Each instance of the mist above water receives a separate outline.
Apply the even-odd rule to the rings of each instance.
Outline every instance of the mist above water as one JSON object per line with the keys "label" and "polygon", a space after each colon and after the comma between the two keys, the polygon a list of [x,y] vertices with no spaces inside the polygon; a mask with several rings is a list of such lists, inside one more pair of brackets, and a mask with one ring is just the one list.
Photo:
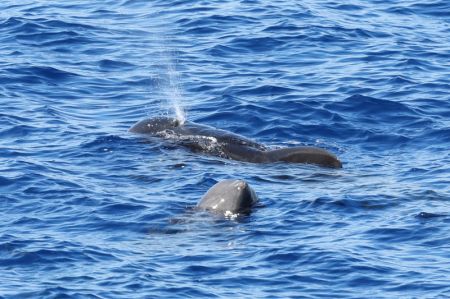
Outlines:
{"label": "mist above water", "polygon": [[175,52],[168,47],[169,41],[163,38],[161,42],[165,44],[161,48],[159,60],[160,66],[157,76],[159,79],[158,89],[160,90],[162,96],[161,105],[166,114],[171,116],[173,115],[182,125],[186,120],[186,111],[183,104],[183,94],[179,72],[177,71],[176,64]]}
{"label": "mist above water", "polygon": [[169,106],[172,113],[174,113],[177,120],[182,124],[186,121],[186,112],[182,104],[183,99],[180,85],[179,80],[179,76],[173,63],[169,63],[167,67],[168,84],[166,88],[166,92],[168,97]]}

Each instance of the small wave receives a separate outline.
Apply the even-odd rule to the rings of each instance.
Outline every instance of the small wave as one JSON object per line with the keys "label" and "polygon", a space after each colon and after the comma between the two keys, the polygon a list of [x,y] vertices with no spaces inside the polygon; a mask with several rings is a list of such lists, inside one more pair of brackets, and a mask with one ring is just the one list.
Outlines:
{"label": "small wave", "polygon": [[417,113],[413,109],[402,103],[397,101],[392,101],[381,99],[360,95],[354,95],[347,98],[340,102],[335,102],[325,105],[325,107],[331,110],[342,112],[347,112],[358,113],[372,116],[380,116],[392,114],[396,116],[402,115],[414,117]]}
{"label": "small wave", "polygon": [[396,67],[404,69],[414,69],[422,71],[429,71],[434,69],[435,67],[433,64],[426,60],[418,58],[408,58],[397,62],[395,66]]}
{"label": "small wave", "polygon": [[333,5],[329,5],[327,6],[340,11],[360,11],[366,8],[366,7],[360,5],[352,4],[341,4],[333,3]]}
{"label": "small wave", "polygon": [[33,126],[25,125],[15,125],[15,126],[0,131],[0,137],[5,138],[15,138],[24,137],[29,135],[38,134],[41,130],[42,129]]}
{"label": "small wave", "polygon": [[437,0],[423,3],[416,3],[412,4],[407,8],[409,9],[415,13],[434,17],[449,17],[450,15],[450,5],[448,1],[444,0]]}
{"label": "small wave", "polygon": [[112,70],[122,71],[131,70],[137,67],[137,66],[131,63],[125,61],[121,61],[108,59],[103,59],[98,62],[100,68],[111,71]]}
{"label": "small wave", "polygon": [[433,213],[429,212],[421,212],[415,216],[420,219],[433,219],[437,218],[448,217],[448,215],[444,214]]}
{"label": "small wave", "polygon": [[381,228],[376,228],[366,231],[367,236],[372,239],[375,239],[382,242],[396,242],[400,243],[409,241],[416,240],[417,236],[414,230],[409,228],[395,227],[383,227]]}
{"label": "small wave", "polygon": [[243,89],[237,93],[237,94],[241,96],[245,95],[258,96],[271,96],[288,94],[296,90],[293,89],[284,87],[269,85],[262,85],[264,86],[260,86],[253,88]]}
{"label": "small wave", "polygon": [[368,196],[361,197],[359,196],[353,196],[350,198],[336,199],[324,197],[320,197],[311,202],[310,206],[315,208],[319,207],[322,209],[339,210],[343,211],[347,213],[358,213],[362,210],[383,210],[391,207],[394,205],[390,199],[391,198],[380,199],[382,198],[376,198],[372,199]]}
{"label": "small wave", "polygon": [[0,261],[1,266],[24,266],[44,264],[61,263],[69,263],[78,260],[85,260],[86,262],[95,261],[84,254],[66,250],[43,249],[39,249],[34,251],[26,251],[14,254],[14,256],[6,260]]}
{"label": "small wave", "polygon": [[57,83],[75,79],[81,77],[78,74],[64,70],[59,69],[55,67],[45,66],[29,66],[23,67],[18,68],[8,68],[4,70],[15,76],[14,81],[26,81],[32,83],[37,83],[48,82]]}
{"label": "small wave", "polygon": [[4,187],[14,184],[14,181],[2,176],[0,176],[0,187]]}
{"label": "small wave", "polygon": [[243,54],[249,52],[244,49],[245,48],[235,47],[221,44],[217,45],[216,45],[207,51],[210,53],[208,54],[214,57],[231,57],[237,54]]}
{"label": "small wave", "polygon": [[278,24],[269,26],[264,29],[263,31],[268,32],[297,32],[306,28],[299,26],[298,26],[287,21],[280,21]]}
{"label": "small wave", "polygon": [[232,48],[244,50],[252,52],[264,52],[273,51],[283,46],[284,42],[276,38],[270,37],[265,37],[245,38],[239,37],[241,38],[236,38],[230,41],[229,43]]}
{"label": "small wave", "polygon": [[92,149],[97,149],[103,152],[105,148],[108,148],[112,146],[116,146],[119,144],[124,143],[128,141],[128,139],[124,138],[114,135],[109,135],[105,136],[101,136],[96,138],[95,140],[86,142],[82,144],[81,143],[81,148]]}
{"label": "small wave", "polygon": [[146,207],[142,205],[133,204],[127,203],[126,204],[120,203],[113,203],[115,204],[110,204],[102,207],[102,208],[98,210],[98,213],[103,214],[108,214],[121,215],[132,214],[140,210],[145,210]]}
{"label": "small wave", "polygon": [[450,128],[446,127],[444,128],[438,128],[430,130],[425,131],[421,136],[423,139],[429,142],[433,142],[431,144],[434,142],[450,144]]}

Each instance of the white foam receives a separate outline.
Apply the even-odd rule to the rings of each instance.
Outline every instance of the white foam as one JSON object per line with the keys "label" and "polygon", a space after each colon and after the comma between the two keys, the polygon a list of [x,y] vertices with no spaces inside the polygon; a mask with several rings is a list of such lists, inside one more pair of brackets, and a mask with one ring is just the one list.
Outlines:
{"label": "white foam", "polygon": [[224,216],[232,220],[236,219],[239,215],[239,213],[233,213],[230,211],[225,211]]}

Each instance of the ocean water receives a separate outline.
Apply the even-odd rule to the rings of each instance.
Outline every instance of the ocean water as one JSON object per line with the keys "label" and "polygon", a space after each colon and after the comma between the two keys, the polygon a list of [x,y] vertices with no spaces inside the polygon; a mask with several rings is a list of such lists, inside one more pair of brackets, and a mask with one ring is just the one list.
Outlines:
{"label": "ocean water", "polygon": [[[450,2],[446,0],[421,1],[353,0],[341,3],[329,0],[284,1],[250,0],[192,1],[175,0],[65,1],[1,1],[0,5],[0,298],[450,298]],[[252,164],[203,155],[161,142],[146,143],[126,131],[133,123],[148,116],[179,114],[189,120],[231,131],[270,146],[314,145],[335,153],[344,162],[342,170],[292,164]],[[216,181],[230,178],[246,179],[254,188],[262,203],[249,215],[234,220],[191,209]]]}

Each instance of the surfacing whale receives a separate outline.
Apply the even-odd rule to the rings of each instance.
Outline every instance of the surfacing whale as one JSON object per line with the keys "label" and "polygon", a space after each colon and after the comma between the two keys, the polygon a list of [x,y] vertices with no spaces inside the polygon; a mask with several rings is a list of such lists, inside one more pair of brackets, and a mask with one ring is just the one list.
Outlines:
{"label": "surfacing whale", "polygon": [[234,160],[257,163],[263,163],[284,162],[314,164],[326,167],[337,168],[341,168],[342,164],[335,155],[323,149],[305,146],[299,147],[291,147],[276,149],[270,149],[258,143],[239,135],[223,130],[214,128],[209,126],[187,121],[181,124],[177,119],[168,117],[156,117],[139,121],[129,129],[130,132],[144,135],[145,136],[153,136],[175,141],[180,144],[187,147],[196,152],[202,152],[221,157]]}
{"label": "surfacing whale", "polygon": [[229,179],[228,180],[224,180],[217,183],[209,189],[198,203],[197,208],[206,210],[218,213],[222,213],[226,216],[234,216],[240,214],[248,214],[253,206],[258,202],[258,198],[255,192],[245,180]]}

